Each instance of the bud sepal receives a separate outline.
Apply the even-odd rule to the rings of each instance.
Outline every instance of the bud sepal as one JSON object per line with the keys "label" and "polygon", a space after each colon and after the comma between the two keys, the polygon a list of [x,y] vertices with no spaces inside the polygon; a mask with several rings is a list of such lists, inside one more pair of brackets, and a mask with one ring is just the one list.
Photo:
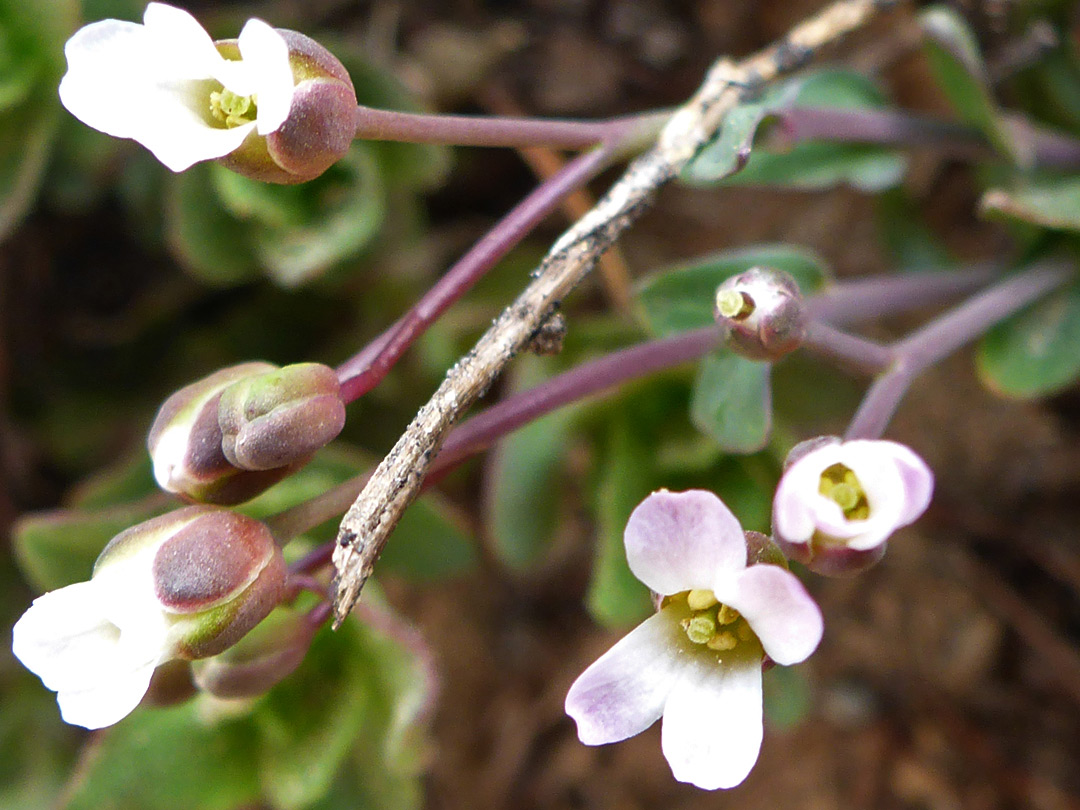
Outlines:
{"label": "bud sepal", "polygon": [[800,346],[805,338],[809,317],[796,281],[788,274],[774,268],[754,267],[727,279],[717,289],[714,302],[714,316],[728,343],[735,352],[751,360],[764,361],[776,361]]}

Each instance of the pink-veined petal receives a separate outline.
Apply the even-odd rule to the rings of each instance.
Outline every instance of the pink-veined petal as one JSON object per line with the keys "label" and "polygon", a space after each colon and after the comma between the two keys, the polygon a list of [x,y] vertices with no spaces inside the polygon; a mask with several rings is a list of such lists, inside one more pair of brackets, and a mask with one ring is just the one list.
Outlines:
{"label": "pink-veined petal", "polygon": [[662,728],[662,749],[676,779],[707,790],[735,787],[744,780],[757,760],[763,735],[761,660],[756,645],[742,645],[725,655],[719,663],[712,655],[689,655],[679,681],[672,691],[664,708]]}
{"label": "pink-veined petal", "polygon": [[800,581],[790,572],[777,565],[759,564],[751,566],[735,575],[730,583],[718,585],[717,598],[738,611],[747,621],[761,642],[766,653],[778,664],[789,665],[805,660],[817,648],[823,633],[823,619],[820,609]]}
{"label": "pink-veined petal", "polygon": [[715,494],[702,490],[692,490],[678,493],[661,490],[650,495],[632,512],[624,533],[628,563],[635,576],[655,592],[667,595],[694,588],[708,588],[720,570],[739,570],[746,565],[746,545],[743,531],[737,519]]}
{"label": "pink-veined petal", "polygon": [[677,679],[682,657],[679,636],[682,631],[671,613],[663,611],[652,616],[632,631],[582,673],[570,688],[565,701],[565,710],[577,723],[579,739],[585,744],[596,745],[617,742],[642,732],[660,717],[666,699]]}

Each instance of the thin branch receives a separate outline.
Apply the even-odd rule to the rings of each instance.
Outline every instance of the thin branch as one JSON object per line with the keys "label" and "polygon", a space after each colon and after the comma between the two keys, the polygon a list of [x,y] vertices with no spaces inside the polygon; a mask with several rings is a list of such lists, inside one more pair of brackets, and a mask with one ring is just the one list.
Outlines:
{"label": "thin branch", "polygon": [[891,368],[879,377],[870,388],[848,427],[846,439],[871,439],[880,437],[911,383],[920,373],[985,332],[989,327],[1015,313],[1040,297],[1060,286],[1076,274],[1072,266],[1048,262],[1032,266],[1028,270],[1004,280],[929,323],[892,347],[893,361]]}
{"label": "thin branch", "polygon": [[596,121],[518,117],[417,114],[359,106],[356,113],[356,135],[357,139],[488,147],[518,147],[541,146],[569,150],[583,150],[614,140],[622,139],[628,131],[656,132],[669,115],[670,111],[646,113]]}
{"label": "thin branch", "polygon": [[556,242],[528,287],[484,335],[470,353],[457,363],[378,468],[342,521],[335,550],[335,623],[340,623],[349,614],[386,541],[405,508],[419,492],[434,457],[453,423],[491,384],[514,355],[523,349],[562,299],[582,280],[603,252],[650,206],[659,188],[669,183],[713,136],[727,115],[743,98],[745,87],[756,87],[806,63],[819,48],[860,27],[876,13],[879,4],[870,0],[841,0],[794,29],[783,41],[738,64],[723,58],[712,67],[698,93],[667,122],[655,146],[633,162],[623,176],[589,213]]}
{"label": "thin branch", "polygon": [[839,364],[870,375],[879,373],[888,367],[892,359],[892,352],[888,347],[873,341],[841,331],[823,321],[813,320],[809,324],[802,348]]}

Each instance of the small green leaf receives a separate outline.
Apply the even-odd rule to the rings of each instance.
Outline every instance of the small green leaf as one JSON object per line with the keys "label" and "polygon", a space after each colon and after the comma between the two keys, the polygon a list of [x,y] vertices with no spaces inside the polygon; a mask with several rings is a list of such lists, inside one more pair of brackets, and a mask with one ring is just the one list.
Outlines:
{"label": "small green leaf", "polygon": [[[499,443],[490,456],[485,474],[485,499],[488,504],[486,519],[488,530],[499,556],[513,568],[522,569],[538,561],[549,546],[558,524],[561,480],[573,412],[571,408],[562,408],[515,431]],[[551,375],[554,365],[549,358],[527,357],[515,367],[511,390],[519,391],[539,383]]]}
{"label": "small green leaf", "polygon": [[756,266],[768,266],[787,272],[793,276],[804,294],[812,293],[828,278],[829,272],[821,259],[811,251],[792,245],[777,244],[773,245],[757,245],[702,257],[692,262],[659,271],[645,278],[638,286],[637,293],[647,323],[652,331],[662,336],[713,324],[713,301],[716,289],[725,279]]}
{"label": "small green leaf", "polygon": [[884,246],[894,265],[902,271],[923,271],[940,268],[949,268],[956,265],[943,244],[930,229],[923,219],[923,214],[906,194],[899,188],[880,194],[876,199],[878,228]]}
{"label": "small green leaf", "polygon": [[990,218],[1001,218],[1033,224],[1045,228],[1080,232],[1080,175],[1060,175],[1036,174],[1018,178],[1012,189],[994,188],[985,192],[980,202],[980,213]]}
{"label": "small green leaf", "polygon": [[[264,794],[281,810],[328,805],[338,791],[345,791],[353,806],[413,807],[420,796],[419,776],[427,739],[421,711],[430,699],[428,683],[415,656],[395,640],[374,631],[351,619],[336,634],[326,629],[317,636],[304,663],[296,673],[273,689],[256,707],[252,719],[258,731],[258,763]],[[370,799],[386,800],[384,805]]]}
{"label": "small green leaf", "polygon": [[417,581],[432,580],[459,575],[475,566],[477,542],[464,517],[448,500],[433,490],[416,501],[406,510],[394,531],[380,559],[382,570],[393,572]]}
{"label": "small green leaf", "polygon": [[766,721],[771,728],[782,731],[794,729],[805,720],[813,706],[810,687],[805,676],[799,668],[779,666],[771,669],[763,674],[763,691],[764,713]]}
{"label": "small green leaf", "polygon": [[1074,283],[1031,306],[993,329],[983,338],[977,357],[978,369],[983,380],[990,388],[1008,396],[1024,398],[1040,396],[1060,389],[1072,383],[1080,374],[1080,283]]}
{"label": "small green leaf", "polygon": [[20,568],[29,583],[36,589],[44,592],[89,579],[95,560],[111,538],[133,525],[165,512],[169,507],[169,500],[159,494],[138,502],[93,511],[61,510],[24,517],[16,523],[13,533],[15,555]]}
{"label": "small green leaf", "polygon": [[725,451],[744,454],[753,453],[765,447],[769,440],[771,421],[770,364],[748,360],[728,350],[720,350],[702,359],[693,390],[690,412],[691,420],[698,429],[715,440]]}
{"label": "small green leaf", "polygon": [[1018,165],[1029,166],[1034,158],[1033,146],[1013,136],[1006,119],[999,109],[994,97],[984,61],[974,34],[963,18],[952,9],[945,6],[933,6],[920,13],[920,21],[926,35],[925,50],[930,65],[943,91],[962,120],[981,131],[998,151]]}
{"label": "small green leaf", "polygon": [[175,707],[152,710],[139,710],[95,739],[87,748],[67,790],[62,810],[192,810],[231,810],[246,803],[254,803],[259,797],[257,773],[253,765],[253,737],[249,724],[241,720],[208,721],[201,718],[195,700]]}
{"label": "small green leaf", "polygon": [[612,627],[624,627],[644,619],[652,610],[648,590],[632,573],[627,562],[623,536],[625,526],[633,509],[652,491],[649,458],[652,449],[635,434],[631,418],[623,418],[612,424],[608,447],[600,466],[595,506],[597,541],[592,578],[587,595],[587,607],[597,622]]}
{"label": "small green leaf", "polygon": [[820,141],[799,143],[783,152],[772,152],[762,148],[751,149],[759,127],[782,110],[797,108],[876,109],[886,106],[887,99],[874,83],[863,75],[844,70],[822,70],[798,77],[767,91],[760,100],[738,106],[726,119],[719,136],[686,168],[682,179],[688,183],[709,185],[721,181],[728,185],[776,185],[805,189],[821,189],[843,184],[868,192],[877,191],[896,185],[902,177],[906,164],[904,157],[895,151],[868,144],[843,144]]}

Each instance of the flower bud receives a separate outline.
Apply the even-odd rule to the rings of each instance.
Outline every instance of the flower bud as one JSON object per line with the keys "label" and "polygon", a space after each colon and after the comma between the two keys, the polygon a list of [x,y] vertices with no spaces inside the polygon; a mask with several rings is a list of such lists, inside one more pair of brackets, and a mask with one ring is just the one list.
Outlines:
{"label": "flower bud", "polygon": [[13,628],[13,652],[55,692],[65,721],[93,729],[113,724],[133,710],[146,693],[156,666],[175,659],[193,659],[221,653],[259,623],[285,596],[287,570],[279,547],[265,525],[251,518],[215,507],[193,505],[150,520],[117,534],[100,554],[89,581],[77,583],[39,597]]}
{"label": "flower bud", "polygon": [[[288,115],[280,127],[264,136],[253,130],[236,150],[218,159],[227,168],[259,181],[288,184],[305,182],[319,176],[348,152],[356,131],[357,98],[351,79],[340,61],[315,40],[292,30],[275,29],[285,42],[294,85]],[[228,60],[240,59],[239,40],[222,40],[215,43],[219,53]]]}
{"label": "flower bud", "polygon": [[263,694],[294,671],[302,661],[310,646],[316,627],[304,614],[292,608],[281,606],[274,610],[267,618],[236,644],[219,655],[192,663],[193,678],[199,689],[223,699],[253,697]]}
{"label": "flower bud", "polygon": [[339,434],[345,422],[345,410],[336,373],[329,366],[313,363],[301,363],[243,378],[223,389],[218,406],[218,421],[222,435],[221,447],[226,458],[233,466],[247,470],[270,470],[304,460]]}
{"label": "flower bud", "polygon": [[717,289],[714,315],[729,344],[738,354],[753,360],[774,362],[800,346],[805,337],[808,317],[798,286],[790,275],[780,270],[764,267],[754,267],[724,281]]}
{"label": "flower bud", "polygon": [[829,575],[854,574],[876,563],[884,556],[886,540],[898,528],[914,522],[928,507],[933,490],[933,476],[926,463],[908,448],[895,442],[862,440],[844,442],[833,436],[807,441],[793,448],[773,501],[773,527],[775,540],[785,553],[819,573]]}
{"label": "flower bud", "polygon": [[295,466],[255,472],[239,469],[231,464],[222,449],[223,438],[218,418],[219,399],[222,391],[235,382],[276,370],[275,366],[262,362],[251,362],[223,369],[177,391],[163,403],[148,433],[148,447],[153,463],[155,477],[161,488],[192,501],[227,505],[240,503],[253,497],[294,471]]}

